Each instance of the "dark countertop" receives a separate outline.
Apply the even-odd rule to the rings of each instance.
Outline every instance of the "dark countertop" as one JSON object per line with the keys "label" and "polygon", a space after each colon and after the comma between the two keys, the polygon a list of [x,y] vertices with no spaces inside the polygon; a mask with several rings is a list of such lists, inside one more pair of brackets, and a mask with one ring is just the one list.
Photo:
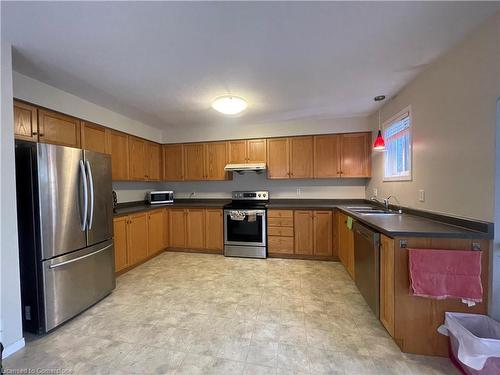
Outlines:
{"label": "dark countertop", "polygon": [[[451,217],[403,208],[405,213],[398,215],[365,215],[354,212],[348,207],[369,207],[374,206],[369,201],[361,199],[273,199],[268,204],[268,209],[332,209],[336,208],[347,214],[357,221],[373,228],[390,237],[430,237],[455,238],[493,239],[493,225],[490,223],[461,218]],[[222,208],[225,204],[230,203],[230,199],[177,199],[173,204],[157,205],[152,206],[141,202],[120,203],[114,211],[115,217],[166,207],[183,208]]]}

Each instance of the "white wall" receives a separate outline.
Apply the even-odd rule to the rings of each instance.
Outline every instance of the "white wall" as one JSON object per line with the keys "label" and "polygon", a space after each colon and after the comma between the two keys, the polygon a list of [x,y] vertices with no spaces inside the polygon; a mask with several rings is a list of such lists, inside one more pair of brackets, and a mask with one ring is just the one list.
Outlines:
{"label": "white wall", "polygon": [[13,76],[13,85],[14,97],[23,100],[93,122],[118,130],[154,141],[161,142],[163,135],[162,130],[146,124],[137,121],[112,111],[54,87],[14,71]]}
{"label": "white wall", "polygon": [[[395,195],[406,206],[489,221],[494,220],[494,170],[496,102],[500,95],[500,12],[485,23],[427,69],[382,107],[382,120],[387,119],[410,104],[412,109],[413,143],[413,180],[409,182],[383,182],[383,153],[374,153],[373,164],[373,176],[367,187],[366,195],[371,196],[375,187],[380,197]],[[425,202],[418,202],[418,189],[425,189]],[[373,129],[378,128],[376,114],[371,117]]]}
{"label": "white wall", "polygon": [[19,264],[17,228],[17,221],[15,173],[13,123],[12,80],[12,69],[11,46],[4,38],[5,34],[2,29],[1,48],[1,66],[0,81],[1,89],[0,118],[1,122],[0,131],[0,256],[0,339],[5,347],[4,358],[24,345],[24,340],[22,334]]}

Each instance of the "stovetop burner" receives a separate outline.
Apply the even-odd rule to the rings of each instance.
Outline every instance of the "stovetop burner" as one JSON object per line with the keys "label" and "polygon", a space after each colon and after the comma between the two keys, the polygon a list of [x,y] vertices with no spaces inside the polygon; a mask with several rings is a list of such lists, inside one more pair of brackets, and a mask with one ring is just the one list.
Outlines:
{"label": "stovetop burner", "polygon": [[266,209],[269,198],[269,191],[233,191],[232,194],[232,202],[224,206],[225,209],[246,209],[250,208],[261,209]]}

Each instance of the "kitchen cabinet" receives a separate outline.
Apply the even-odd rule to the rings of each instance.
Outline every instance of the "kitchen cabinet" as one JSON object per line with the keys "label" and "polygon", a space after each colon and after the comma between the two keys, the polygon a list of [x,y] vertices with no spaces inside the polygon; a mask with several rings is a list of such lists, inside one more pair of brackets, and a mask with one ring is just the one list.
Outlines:
{"label": "kitchen cabinet", "polygon": [[180,209],[170,209],[169,214],[169,247],[178,248],[186,248],[187,243],[186,239],[187,235],[186,223],[187,225],[187,211],[184,209],[178,208]]}
{"label": "kitchen cabinet", "polygon": [[148,256],[155,254],[159,252],[165,248],[165,234],[166,230],[165,223],[165,209],[159,209],[161,210],[148,211]]}
{"label": "kitchen cabinet", "polygon": [[314,137],[314,172],[313,174],[315,178],[336,178],[340,177],[340,143],[338,135],[319,135]]}
{"label": "kitchen cabinet", "polygon": [[349,134],[343,134],[340,136],[341,150],[341,164],[340,171],[342,177],[371,177],[371,133],[351,133]]}
{"label": "kitchen cabinet", "polygon": [[273,138],[267,140],[267,175],[268,179],[289,179],[290,175],[289,154],[290,154],[289,147],[289,138]]}
{"label": "kitchen cabinet", "polygon": [[230,174],[223,169],[227,163],[228,157],[228,146],[227,142],[210,142],[205,144],[205,153],[204,157],[205,163],[205,180],[226,180],[230,178]]}
{"label": "kitchen cabinet", "polygon": [[352,230],[347,227],[347,223],[348,219],[347,215],[339,211],[337,218],[338,251],[339,257],[342,263],[353,280],[355,279],[354,249],[354,235]]}
{"label": "kitchen cabinet", "polygon": [[206,209],[205,220],[206,218],[205,231],[205,249],[223,251],[223,209]]}
{"label": "kitchen cabinet", "polygon": [[146,142],[146,170],[147,180],[152,181],[160,181],[162,176],[161,175],[161,145],[153,142]]}
{"label": "kitchen cabinet", "polygon": [[16,139],[38,142],[38,130],[37,107],[15,100],[14,101],[13,113],[14,119],[14,134]]}
{"label": "kitchen cabinet", "polygon": [[184,180],[188,181],[203,180],[205,179],[205,171],[204,148],[204,143],[195,143],[191,144],[183,144],[184,160]]}
{"label": "kitchen cabinet", "polygon": [[38,113],[39,141],[43,143],[47,143],[78,148],[80,147],[80,120],[76,118],[62,114],[57,112],[39,108]]}
{"label": "kitchen cabinet", "polygon": [[109,132],[105,127],[85,121],[81,121],[81,145],[82,149],[103,153],[109,153],[107,145],[107,133]]}
{"label": "kitchen cabinet", "polygon": [[305,136],[303,137],[289,137],[290,147],[290,178],[313,178],[313,136]]}
{"label": "kitchen cabinet", "polygon": [[129,138],[127,134],[118,131],[110,130],[108,138],[108,150],[111,155],[112,163],[112,181],[123,181],[129,179]]}
{"label": "kitchen cabinet", "polygon": [[328,211],[314,211],[313,215],[314,225],[314,241],[313,254],[320,256],[333,256],[333,226],[332,211]]}
{"label": "kitchen cabinet", "polygon": [[115,269],[115,272],[118,272],[128,267],[130,263],[129,262],[128,235],[127,236],[128,228],[128,216],[121,216],[123,217],[114,218],[113,222],[114,230]]}
{"label": "kitchen cabinet", "polygon": [[129,136],[129,175],[130,179],[136,181],[147,180],[148,178],[146,170],[146,141],[137,137]]}
{"label": "kitchen cabinet", "polygon": [[129,216],[128,231],[128,239],[130,259],[131,264],[135,264],[140,262],[146,259],[148,255],[148,213],[144,212],[136,214]]}
{"label": "kitchen cabinet", "polygon": [[267,228],[268,234],[268,252],[272,254],[285,254],[290,255],[294,254],[294,233],[293,210],[268,210],[268,216],[269,224]]}
{"label": "kitchen cabinet", "polygon": [[167,145],[163,145],[163,180],[168,181],[182,181],[184,178],[184,169],[183,144],[169,144]]}
{"label": "kitchen cabinet", "polygon": [[186,239],[188,249],[205,249],[205,209],[201,208],[199,209],[190,209],[186,210],[187,214]]}
{"label": "kitchen cabinet", "polygon": [[394,337],[394,267],[394,240],[384,235],[381,235],[380,242],[380,320],[391,336]]}
{"label": "kitchen cabinet", "polygon": [[314,233],[313,216],[313,212],[309,210],[296,210],[294,213],[294,228],[295,234],[294,243],[295,249],[294,253],[300,255],[313,255],[314,241]]}
{"label": "kitchen cabinet", "polygon": [[252,139],[250,140],[241,140],[229,141],[229,163],[237,164],[252,163],[266,163],[267,160],[266,139]]}

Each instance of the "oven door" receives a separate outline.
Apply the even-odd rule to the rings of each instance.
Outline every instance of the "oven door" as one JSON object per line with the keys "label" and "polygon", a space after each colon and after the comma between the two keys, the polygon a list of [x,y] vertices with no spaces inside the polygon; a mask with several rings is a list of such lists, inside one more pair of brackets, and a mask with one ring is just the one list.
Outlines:
{"label": "oven door", "polygon": [[[261,246],[265,247],[267,242],[266,231],[266,210],[229,210],[224,210],[224,243],[228,245],[255,246]],[[242,220],[236,220],[231,218],[231,212],[240,212],[245,214],[245,218]],[[255,220],[249,220],[248,213],[255,213]]]}

